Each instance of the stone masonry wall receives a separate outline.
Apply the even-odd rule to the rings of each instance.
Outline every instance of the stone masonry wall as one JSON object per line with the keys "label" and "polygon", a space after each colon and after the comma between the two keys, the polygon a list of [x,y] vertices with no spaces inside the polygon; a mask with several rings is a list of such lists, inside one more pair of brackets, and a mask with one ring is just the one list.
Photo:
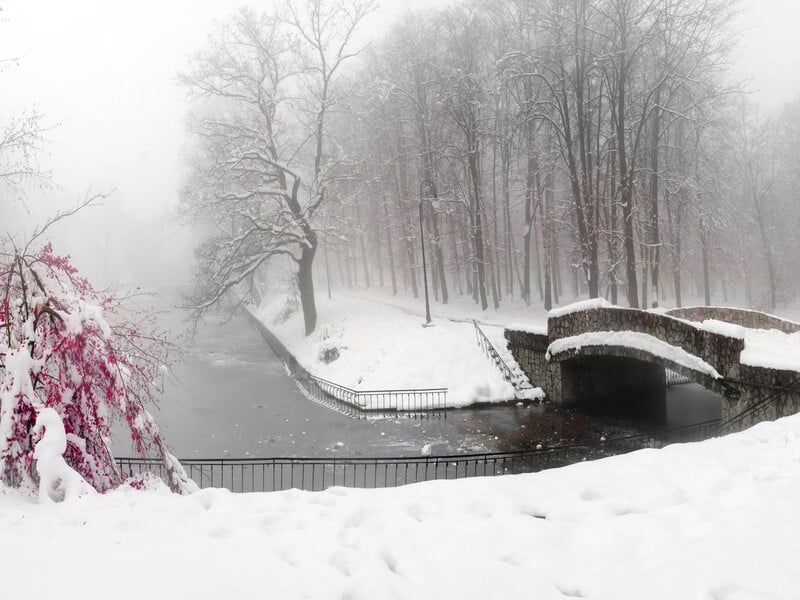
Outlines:
{"label": "stone masonry wall", "polygon": [[648,334],[669,344],[679,347],[711,364],[724,377],[739,378],[739,356],[744,347],[744,340],[702,330],[680,319],[656,313],[639,310],[613,307],[615,308],[597,308],[569,313],[548,319],[548,334],[551,341],[588,332],[611,331],[632,331]]}
{"label": "stone masonry wall", "polygon": [[800,412],[800,372],[741,365],[741,381],[735,384],[738,391],[738,398],[726,398],[723,407],[722,417],[723,421],[735,418],[744,413],[750,411],[746,417],[736,420],[736,426],[731,430],[740,430],[761,421],[772,420]]}
{"label": "stone masonry wall", "polygon": [[545,356],[549,343],[548,335],[506,329],[505,334],[509,349],[522,370],[527,375],[531,385],[541,387],[545,393],[547,399],[553,402],[561,402],[561,370],[560,365],[546,360]]}
{"label": "stone masonry wall", "polygon": [[[548,334],[506,330],[505,335],[510,350],[533,384],[542,387],[550,401],[560,403],[564,401],[562,391],[564,372],[560,360],[546,361],[545,356],[549,344],[555,340],[588,332],[605,331],[634,331],[648,334],[697,356],[714,366],[725,379],[716,381],[697,373],[691,375],[699,383],[723,396],[722,420],[735,419],[731,423],[732,430],[741,429],[763,420],[777,418],[800,412],[800,373],[739,364],[739,356],[744,347],[744,340],[700,329],[680,319],[696,321],[711,319],[734,323],[746,327],[778,329],[787,333],[800,331],[800,324],[755,311],[713,307],[700,307],[674,310],[668,315],[632,309],[600,307],[561,315],[548,319]],[[580,352],[568,354],[584,361],[591,356],[624,358],[639,361],[661,363],[665,361],[638,353],[635,349],[610,347],[606,348],[583,348]],[[573,361],[572,368],[580,363]]]}

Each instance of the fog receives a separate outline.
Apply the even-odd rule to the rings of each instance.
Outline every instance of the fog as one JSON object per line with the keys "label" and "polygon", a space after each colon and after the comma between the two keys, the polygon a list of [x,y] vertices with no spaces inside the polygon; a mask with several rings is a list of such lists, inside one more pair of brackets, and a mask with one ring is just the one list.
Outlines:
{"label": "fog", "polygon": [[[202,49],[216,22],[226,19],[236,9],[233,1],[179,0],[124,3],[90,0],[66,3],[58,0],[9,0],[2,5],[0,57],[19,57],[18,62],[0,74],[3,91],[0,115],[5,119],[32,105],[43,112],[48,142],[39,159],[42,168],[53,172],[51,189],[25,189],[23,195],[4,193],[2,214],[8,232],[17,239],[23,239],[49,215],[72,205],[88,192],[113,192],[102,207],[89,209],[51,231],[59,251],[71,254],[79,267],[102,286],[118,281],[146,285],[189,282],[195,236],[176,221],[175,212],[178,190],[187,175],[187,91],[176,82],[176,75],[187,68],[187,57]],[[795,30],[800,8],[793,0],[754,0],[742,4],[737,26],[742,32],[731,77],[745,81],[763,111],[775,111],[800,92],[800,40]],[[428,8],[432,2],[385,1],[358,31],[363,42],[378,40],[407,8]]]}
{"label": "fog", "polygon": [[[34,105],[43,112],[48,144],[38,161],[43,169],[52,171],[54,188],[46,190],[26,188],[22,197],[16,194],[3,197],[3,220],[15,239],[24,240],[36,226],[58,211],[72,207],[90,190],[96,193],[113,192],[103,206],[85,210],[79,216],[53,229],[51,237],[60,252],[71,254],[77,266],[101,287],[119,282],[146,286],[188,283],[195,237],[175,217],[177,194],[186,172],[186,90],[177,83],[176,76],[187,67],[188,58],[201,50],[208,36],[243,4],[224,0],[178,0],[125,3],[90,0],[67,3],[56,0],[11,0],[2,4],[0,57],[20,59],[0,76],[3,91],[0,114],[4,119]],[[360,35],[365,45],[405,9],[433,4],[427,0],[388,2],[367,20]]]}

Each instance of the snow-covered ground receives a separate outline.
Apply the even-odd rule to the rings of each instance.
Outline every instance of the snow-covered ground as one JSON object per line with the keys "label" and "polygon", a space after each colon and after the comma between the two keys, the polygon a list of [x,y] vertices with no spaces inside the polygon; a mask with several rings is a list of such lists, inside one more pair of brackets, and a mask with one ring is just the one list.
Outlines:
{"label": "snow-covered ground", "polygon": [[[477,321],[484,326],[505,328],[506,327],[545,332],[548,314],[538,301],[529,306],[518,298],[504,299],[499,309],[489,308],[484,311],[472,300],[471,296],[456,295],[451,296],[447,305],[443,305],[431,299],[430,310],[435,323],[442,319],[461,321]],[[359,289],[350,291],[342,289],[334,291],[334,294],[382,303],[422,317],[425,313],[424,297],[416,299],[403,293],[393,297],[387,288],[372,288],[370,289]]]}
{"label": "snow-covered ground", "polygon": [[800,510],[800,415],[724,438],[636,453],[529,475],[425,483],[389,490],[350,490],[335,488],[318,494],[295,491],[237,496],[221,490],[205,490],[188,497],[122,490],[58,504],[38,504],[35,496],[0,488],[2,598],[74,598],[91,599],[190,598],[198,599],[279,598],[374,600],[388,599],[487,600],[590,598],[596,600],[706,599],[710,600],[797,599],[800,588]]}
{"label": "snow-covered ground", "polygon": [[[338,294],[331,299],[318,298],[318,328],[309,338],[303,335],[302,313],[298,310],[283,322],[277,322],[276,317],[284,307],[285,299],[280,297],[268,302],[257,311],[259,317],[308,371],[317,376],[356,390],[374,390],[424,388],[448,388],[448,406],[464,406],[478,402],[494,402],[514,400],[514,390],[478,345],[472,323],[437,319],[433,327],[422,327],[423,319],[413,313],[399,308],[357,297]],[[507,353],[502,328],[486,326],[487,334],[495,346]],[[335,349],[339,357],[326,363],[323,357]]]}
{"label": "snow-covered ground", "polygon": [[[506,327],[546,333],[547,312],[540,308],[526,306],[520,302],[505,303],[500,310],[481,311],[468,297],[456,296],[448,305],[432,304],[434,328],[423,328],[424,301],[404,296],[392,297],[387,290],[374,290],[335,291],[332,299],[318,297],[319,320],[316,332],[308,338],[303,336],[302,316],[299,310],[282,323],[275,319],[285,306],[285,300],[280,294],[257,310],[258,316],[284,343],[306,369],[317,376],[357,390],[421,388],[448,388],[448,406],[465,406],[475,403],[506,401],[514,399],[514,391],[498,370],[477,346],[471,320],[475,319],[506,362],[513,368],[517,366],[506,346],[503,331]],[[775,331],[747,329],[713,321],[695,324],[716,333],[744,336],[746,346],[741,358],[747,364],[800,371],[800,333],[790,335]],[[568,311],[608,305],[604,300],[590,300],[567,305],[550,312],[554,316]],[[335,349],[340,355],[329,363],[322,359],[326,352]]]}
{"label": "snow-covered ground", "polygon": [[745,347],[740,356],[741,363],[750,365],[780,369],[800,371],[800,333],[787,334],[776,330],[747,329],[745,335]]}

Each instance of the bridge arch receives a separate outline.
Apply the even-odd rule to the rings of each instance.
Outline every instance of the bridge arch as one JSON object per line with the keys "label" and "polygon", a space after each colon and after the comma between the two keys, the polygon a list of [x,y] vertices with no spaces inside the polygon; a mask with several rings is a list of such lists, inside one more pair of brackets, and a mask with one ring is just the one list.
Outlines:
{"label": "bridge arch", "polygon": [[548,321],[548,338],[551,346],[559,340],[596,332],[630,332],[650,336],[659,342],[682,350],[687,354],[698,358],[714,368],[724,378],[739,378],[740,353],[744,348],[744,340],[740,337],[726,335],[717,331],[703,328],[699,324],[666,314],[612,306],[602,302],[590,307],[580,310],[553,311]]}
{"label": "bridge arch", "polygon": [[[562,363],[562,374],[564,370],[564,363],[575,359],[584,358],[611,357],[624,360],[614,361],[622,367],[628,364],[631,368],[636,369],[635,363],[642,363],[658,366],[658,370],[653,372],[656,376],[654,384],[662,387],[666,385],[665,376],[665,368],[673,371],[717,394],[726,395],[731,393],[731,389],[722,377],[715,377],[705,369],[694,367],[682,362],[668,358],[661,354],[649,351],[645,349],[622,345],[588,344],[583,344],[576,347],[564,347],[555,351],[548,350],[548,357],[550,361]],[[613,374],[618,377],[619,373]]]}
{"label": "bridge arch", "polygon": [[[665,313],[616,307],[601,299],[593,299],[550,311],[546,332],[535,330],[505,330],[509,348],[530,380],[541,385],[550,401],[561,404],[594,402],[598,389],[608,395],[632,386],[644,392],[662,390],[662,395],[654,394],[644,403],[657,413],[665,406],[666,390],[665,368],[680,374],[722,397],[722,418],[727,427],[740,428],[763,418],[774,418],[800,411],[800,371],[740,362],[745,343],[744,328],[775,329],[788,333],[800,332],[800,324],[758,311],[724,307],[693,307],[669,310]],[[622,339],[626,335],[643,336],[653,343],[644,346]],[[676,358],[673,350],[679,350],[705,365]],[[659,343],[672,349],[665,353]]]}

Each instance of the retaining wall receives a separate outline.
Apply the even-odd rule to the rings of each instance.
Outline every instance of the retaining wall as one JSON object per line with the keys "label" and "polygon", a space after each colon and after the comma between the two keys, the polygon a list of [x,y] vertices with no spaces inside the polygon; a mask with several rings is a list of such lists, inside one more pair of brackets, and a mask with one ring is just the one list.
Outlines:
{"label": "retaining wall", "polygon": [[547,334],[534,333],[516,330],[510,330],[506,329],[504,333],[509,349],[517,362],[533,386],[541,387],[545,394],[547,399],[553,402],[561,402],[562,393],[561,382],[561,369],[560,364],[546,360],[545,355],[550,342]]}

